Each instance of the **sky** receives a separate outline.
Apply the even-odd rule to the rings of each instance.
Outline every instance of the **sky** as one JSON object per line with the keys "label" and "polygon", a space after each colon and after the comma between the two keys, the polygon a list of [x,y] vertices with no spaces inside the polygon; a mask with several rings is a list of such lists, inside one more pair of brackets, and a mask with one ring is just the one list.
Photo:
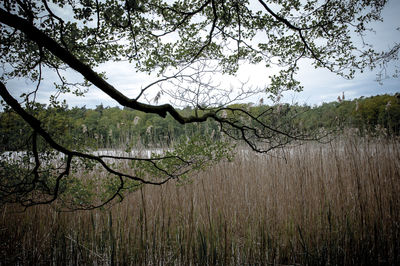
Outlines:
{"label": "sky", "polygon": [[[367,71],[363,73],[357,73],[355,79],[347,80],[324,69],[315,69],[307,62],[302,62],[297,76],[305,90],[299,93],[292,92],[284,93],[283,102],[313,105],[319,105],[325,102],[332,102],[344,93],[346,99],[351,99],[388,93],[392,94],[400,92],[400,78],[387,78],[380,83],[376,81],[376,76],[379,70]],[[138,73],[127,63],[117,63],[110,62],[100,66],[97,71],[107,73],[108,82],[129,97],[135,97],[140,89],[155,80],[155,76]],[[400,11],[400,0],[391,0],[384,9],[383,14],[384,22],[371,25],[376,31],[366,36],[366,40],[372,43],[376,49],[388,50],[394,43],[400,43],[400,30],[396,30],[400,25],[399,15]],[[105,106],[117,106],[116,102],[96,88],[90,88],[84,97],[77,97],[73,95],[64,95],[69,107],[82,106],[93,108],[101,103]],[[271,73],[262,65],[243,65],[237,75],[237,80],[246,81],[253,87],[265,87],[267,78]],[[53,87],[54,74],[46,72],[46,78],[42,83],[42,88],[37,97],[38,101],[46,102],[53,90],[46,89]],[[34,88],[27,80],[12,80],[7,83],[8,88],[13,96],[17,96],[24,92],[26,88]],[[242,101],[258,103],[261,98],[266,98],[266,94],[259,94]],[[223,78],[218,83],[227,86],[234,85],[234,79],[227,80]],[[396,62],[388,68],[390,74],[396,66],[400,67],[400,62]],[[73,80],[80,77],[77,73],[68,73],[68,77]],[[160,103],[168,102],[168,98],[162,96]],[[151,100],[155,95],[150,94],[146,97]]]}
{"label": "sky", "polygon": [[[362,96],[370,96],[387,93],[392,94],[400,92],[400,78],[390,78],[384,79],[381,83],[376,81],[379,68],[372,71],[367,70],[363,73],[357,73],[354,79],[347,80],[328,71],[320,69],[316,70],[305,65],[300,71],[300,79],[304,87],[304,91],[296,96],[300,102],[305,102],[312,105],[333,101],[344,92],[346,98],[351,99],[358,98]],[[375,23],[371,26],[375,29],[375,33],[370,33],[365,39],[373,44],[376,49],[384,51],[389,49],[395,43],[400,43],[400,21],[399,17],[400,11],[400,1],[396,0],[389,1],[382,14],[384,21],[383,23]],[[387,70],[389,75],[394,73],[394,68],[400,68],[400,61],[392,62]]]}

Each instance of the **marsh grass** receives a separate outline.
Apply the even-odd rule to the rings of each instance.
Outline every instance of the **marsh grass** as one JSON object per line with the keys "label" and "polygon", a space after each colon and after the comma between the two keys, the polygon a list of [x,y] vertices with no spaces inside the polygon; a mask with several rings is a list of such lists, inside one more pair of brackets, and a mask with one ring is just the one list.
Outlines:
{"label": "marsh grass", "polygon": [[8,206],[1,210],[0,225],[0,264],[61,265],[216,265],[271,264],[346,265],[399,265],[400,233],[400,143],[394,140],[347,137],[325,145],[311,143],[301,146],[276,151],[272,157],[250,153],[238,155],[233,162],[222,162],[210,169],[195,176],[192,183],[181,185],[172,182],[162,186],[146,186],[128,196],[123,202],[108,209],[67,213],[56,212],[51,206],[41,206],[30,208],[21,214],[15,213],[15,207]]}

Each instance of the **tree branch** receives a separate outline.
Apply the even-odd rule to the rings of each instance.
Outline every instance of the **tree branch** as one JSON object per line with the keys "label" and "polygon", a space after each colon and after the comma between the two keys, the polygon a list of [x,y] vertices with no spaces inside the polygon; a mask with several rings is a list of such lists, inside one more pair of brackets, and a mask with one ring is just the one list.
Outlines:
{"label": "tree branch", "polygon": [[216,114],[213,113],[207,113],[200,117],[191,116],[189,117],[185,117],[179,114],[173,106],[169,104],[157,105],[159,106],[146,104],[136,101],[136,99],[131,99],[127,97],[114,87],[102,78],[87,65],[83,63],[70,52],[61,46],[54,40],[26,20],[10,13],[1,8],[0,9],[0,22],[19,30],[26,34],[28,38],[35,42],[40,46],[44,47],[74,70],[78,72],[94,85],[119,103],[123,106],[148,113],[152,113],[160,115],[162,117],[166,117],[167,113],[170,113],[173,118],[182,124],[197,122],[203,122]]}
{"label": "tree branch", "polygon": [[15,99],[10,95],[5,86],[1,81],[0,83],[0,95],[8,105],[10,105],[16,113],[22,117],[31,127],[34,131],[41,135],[50,146],[54,149],[66,155],[72,159],[73,156],[84,158],[91,160],[96,161],[101,164],[104,169],[110,173],[114,175],[121,176],[146,184],[161,185],[168,181],[171,177],[168,178],[160,182],[154,182],[142,179],[136,176],[125,174],[115,170],[108,166],[106,162],[99,156],[73,151],[70,150],[58,144],[49,134],[49,133],[42,128],[40,121],[25,111]]}

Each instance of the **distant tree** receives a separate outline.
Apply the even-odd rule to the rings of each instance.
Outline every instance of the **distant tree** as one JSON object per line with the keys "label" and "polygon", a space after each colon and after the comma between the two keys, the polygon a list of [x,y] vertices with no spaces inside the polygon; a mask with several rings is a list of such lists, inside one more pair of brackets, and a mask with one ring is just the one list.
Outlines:
{"label": "distant tree", "polygon": [[[90,86],[97,88],[125,107],[166,118],[168,114],[181,124],[205,123],[209,119],[214,120],[227,136],[244,141],[257,152],[265,152],[293,141],[311,138],[291,125],[289,119],[279,120],[282,108],[267,108],[259,113],[251,113],[247,108],[228,106],[262,90],[279,100],[282,91],[289,90],[299,91],[302,87],[295,78],[301,59],[309,60],[316,67],[325,68],[346,78],[351,78],[356,70],[387,63],[398,54],[399,46],[395,46],[388,52],[377,52],[367,45],[359,47],[353,42],[352,33],[363,36],[371,22],[381,20],[381,12],[387,0],[345,0],[305,1],[291,0],[247,1],[203,0],[199,1],[125,0],[2,0],[0,4],[0,63],[2,67],[0,95],[8,106],[31,127],[26,163],[12,166],[3,161],[1,170],[0,193],[1,202],[18,202],[26,206],[55,201],[71,182],[75,165],[83,164],[92,169],[103,168],[110,176],[110,194],[98,204],[87,204],[87,208],[99,206],[121,196],[126,187],[144,183],[161,184],[183,176],[192,169],[200,169],[210,161],[226,156],[221,150],[228,152],[220,143],[209,141],[204,137],[191,140],[163,156],[148,158],[108,156],[99,156],[63,143],[63,135],[49,130],[34,113],[34,105],[42,88],[42,81],[54,74],[59,77],[49,98],[51,106],[61,106],[58,95],[71,92],[78,96],[83,96]],[[157,74],[159,78],[142,87],[133,88],[137,95],[131,98],[107,81],[107,73],[98,73],[94,70],[102,63],[128,61],[138,71]],[[270,83],[266,88],[254,89],[243,83],[235,90],[211,78],[216,75],[235,75],[243,62],[254,64],[262,62],[268,68],[275,65],[280,73],[270,76]],[[21,99],[12,95],[6,87],[8,82],[21,77],[36,85],[32,91],[25,90]],[[114,161],[131,162],[132,171],[120,172]],[[96,127],[96,113],[81,134],[91,134],[91,130]],[[194,111],[187,116],[177,111],[176,106],[190,106]],[[148,125],[147,134],[161,134],[157,125]],[[69,79],[69,69],[81,74],[82,80]],[[169,96],[174,104],[157,104],[160,98]],[[154,104],[145,101],[151,90],[155,91]],[[44,160],[61,162],[55,168]],[[44,157],[49,151],[55,152],[52,156]],[[151,135],[159,139],[163,136]]]}
{"label": "distant tree", "polygon": [[398,135],[400,132],[400,101],[396,96],[392,96],[385,94],[361,99],[357,99],[357,108],[355,108],[352,114],[358,121],[359,126],[364,132],[364,128],[368,132],[374,132],[380,129],[385,129],[387,134],[394,134]]}

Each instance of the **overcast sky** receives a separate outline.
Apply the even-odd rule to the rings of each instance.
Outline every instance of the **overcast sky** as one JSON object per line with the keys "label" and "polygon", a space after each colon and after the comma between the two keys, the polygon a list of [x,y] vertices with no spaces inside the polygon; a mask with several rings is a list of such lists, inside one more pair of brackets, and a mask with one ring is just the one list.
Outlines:
{"label": "overcast sky", "polygon": [[[400,78],[391,78],[383,80],[382,84],[376,81],[378,70],[368,71],[361,74],[359,72],[354,79],[350,80],[344,79],[333,74],[326,70],[315,70],[308,67],[303,67],[300,72],[300,78],[304,86],[304,91],[296,96],[300,102],[305,102],[309,104],[320,104],[323,102],[328,102],[333,101],[344,92],[347,99],[351,99],[358,98],[362,96],[370,96],[387,93],[392,94],[400,91]],[[376,33],[370,33],[366,39],[378,49],[383,51],[389,49],[395,43],[400,43],[400,30],[396,30],[400,27],[400,0],[390,0],[383,12],[384,23],[374,23],[373,27]],[[393,74],[395,68],[400,68],[400,62],[393,62],[388,69],[388,74]]]}
{"label": "overcast sky", "polygon": [[[352,99],[364,96],[369,96],[386,93],[393,94],[400,91],[400,78],[391,78],[384,80],[382,84],[378,83],[376,79],[377,70],[358,73],[354,79],[350,80],[345,79],[322,69],[315,69],[305,62],[300,63],[300,71],[297,77],[302,83],[304,87],[304,91],[300,93],[293,92],[284,94],[284,102],[298,102],[299,104],[318,105],[324,102],[328,102],[335,101],[340,94],[344,93],[346,99]],[[97,71],[105,72],[110,83],[129,97],[135,97],[142,86],[149,84],[154,78],[141,73],[137,73],[126,63],[120,63],[116,64],[111,62],[100,67]],[[384,22],[372,25],[377,32],[367,35],[367,41],[373,43],[376,48],[384,50],[390,48],[395,42],[400,43],[400,31],[395,29],[400,26],[400,0],[390,0],[383,13]],[[102,103],[105,106],[117,106],[116,102],[96,88],[91,88],[85,97],[77,97],[70,95],[63,96],[67,99],[69,107],[86,105],[90,109]],[[248,80],[250,85],[254,86],[265,87],[267,78],[272,73],[261,65],[252,66],[247,64],[238,72],[238,79],[243,80]],[[45,102],[54,90],[47,89],[53,87],[53,79],[55,75],[50,73],[46,73],[47,77],[42,83],[42,88],[38,96],[38,101]],[[22,80],[8,81],[7,86],[13,96],[17,96],[24,92],[24,89],[34,87],[29,82]],[[258,95],[244,101],[245,102],[258,102],[260,98],[265,98],[265,95]],[[393,72],[395,65],[399,66],[400,62],[397,62],[389,68],[389,74]],[[224,84],[227,80],[221,80],[221,84],[228,86],[232,84]],[[70,74],[70,77],[78,76],[78,74]],[[168,99],[161,99],[161,102],[165,101]],[[151,99],[153,95],[147,96]]]}

